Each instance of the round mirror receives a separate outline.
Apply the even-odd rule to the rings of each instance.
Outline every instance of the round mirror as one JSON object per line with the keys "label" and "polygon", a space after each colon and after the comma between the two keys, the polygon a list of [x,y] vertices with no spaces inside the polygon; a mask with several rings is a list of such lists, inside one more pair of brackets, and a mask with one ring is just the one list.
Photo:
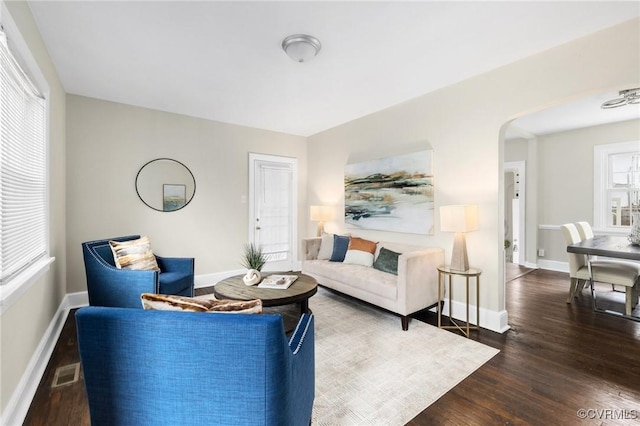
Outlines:
{"label": "round mirror", "polygon": [[196,186],[194,177],[190,170],[183,164],[175,160],[167,158],[160,158],[150,161],[142,166],[137,175],[135,184],[137,193],[139,197],[146,205],[155,210],[165,212],[169,212],[178,210],[186,206],[192,199],[195,193]]}

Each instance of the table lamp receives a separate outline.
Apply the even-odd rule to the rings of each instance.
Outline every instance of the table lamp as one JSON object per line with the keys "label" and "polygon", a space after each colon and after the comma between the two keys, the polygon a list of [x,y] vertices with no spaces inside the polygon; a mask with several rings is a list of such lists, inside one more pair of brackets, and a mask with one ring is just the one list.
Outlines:
{"label": "table lamp", "polygon": [[314,206],[310,206],[310,220],[318,222],[317,229],[317,236],[321,236],[324,229],[324,222],[332,219],[333,215],[332,206],[326,206],[322,205],[320,206],[316,205]]}
{"label": "table lamp", "polygon": [[478,224],[478,205],[450,205],[440,207],[440,229],[444,232],[455,232],[454,243],[453,247],[450,267],[455,270],[462,271],[467,271],[469,267],[465,237],[464,233],[477,230]]}

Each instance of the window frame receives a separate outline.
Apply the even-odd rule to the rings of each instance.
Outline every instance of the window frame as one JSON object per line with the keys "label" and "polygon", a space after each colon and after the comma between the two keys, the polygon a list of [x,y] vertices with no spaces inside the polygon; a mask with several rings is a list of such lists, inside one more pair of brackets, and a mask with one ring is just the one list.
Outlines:
{"label": "window frame", "polygon": [[51,177],[50,126],[50,95],[51,91],[48,83],[42,71],[21,34],[15,22],[12,18],[4,2],[0,2],[0,24],[7,38],[7,42],[10,50],[22,68],[45,99],[44,123],[45,165],[45,230],[45,255],[19,273],[8,282],[0,286],[0,316],[47,273],[55,259],[50,254],[50,232],[51,222],[50,199]]}
{"label": "window frame", "polygon": [[609,222],[608,201],[609,197],[610,161],[610,156],[618,154],[640,152],[640,141],[624,142],[600,145],[594,145],[594,172],[593,205],[594,229],[601,233],[612,234],[628,234],[630,230],[631,226],[614,226]]}

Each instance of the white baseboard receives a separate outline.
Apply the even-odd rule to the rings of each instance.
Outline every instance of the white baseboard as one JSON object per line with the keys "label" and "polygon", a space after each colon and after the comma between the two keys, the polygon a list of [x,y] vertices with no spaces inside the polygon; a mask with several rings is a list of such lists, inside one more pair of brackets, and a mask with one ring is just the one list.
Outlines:
{"label": "white baseboard", "polygon": [[[480,327],[499,333],[503,333],[510,329],[508,322],[508,315],[506,310],[500,311],[494,311],[480,307]],[[459,321],[466,321],[466,303],[454,300],[453,300],[451,301],[452,309],[452,317]],[[473,325],[477,324],[476,313],[476,305],[469,305],[469,320]],[[443,308],[443,316],[449,316],[449,312],[448,299],[446,299]]]}
{"label": "white baseboard", "polygon": [[59,337],[70,310],[78,304],[83,303],[84,299],[84,306],[89,302],[85,292],[79,293],[68,294],[64,297],[33,355],[9,401],[2,413],[0,424],[5,425],[16,425],[23,424],[32,400],[36,392]]}
{"label": "white baseboard", "polygon": [[538,264],[539,268],[544,269],[560,272],[564,272],[569,273],[569,266],[567,262],[564,262],[548,260],[539,259]]}
{"label": "white baseboard", "polygon": [[216,273],[201,275],[197,275],[193,278],[195,283],[194,288],[202,288],[212,286],[218,282],[229,277],[246,273],[246,269],[242,269],[238,270],[235,270]]}

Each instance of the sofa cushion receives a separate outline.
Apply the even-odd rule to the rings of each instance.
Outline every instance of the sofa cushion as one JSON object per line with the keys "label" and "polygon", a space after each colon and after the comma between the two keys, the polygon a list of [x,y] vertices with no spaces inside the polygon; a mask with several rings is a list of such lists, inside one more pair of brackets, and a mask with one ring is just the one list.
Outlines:
{"label": "sofa cushion", "polygon": [[398,263],[398,258],[400,254],[394,251],[388,249],[382,246],[378,255],[372,266],[376,269],[396,275],[397,275]]}
{"label": "sofa cushion", "polygon": [[351,237],[348,248],[343,262],[345,263],[362,265],[370,268],[373,264],[374,256],[378,243],[357,237]]}
{"label": "sofa cushion", "polygon": [[352,264],[347,264],[340,262],[332,262],[324,260],[310,260],[304,262],[304,273],[311,275],[317,279],[319,285],[325,284],[326,279],[345,284],[377,295],[391,300],[395,300],[397,296],[397,286],[398,280],[397,276],[368,267]]}
{"label": "sofa cushion", "polygon": [[346,236],[334,235],[334,239],[333,250],[331,257],[329,260],[333,262],[343,262],[345,256],[348,248],[350,237]]}
{"label": "sofa cushion", "polygon": [[246,301],[207,299],[200,297],[195,298],[160,294],[146,293],[142,293],[140,297],[144,309],[151,310],[185,311],[196,312],[246,313],[262,313],[262,303],[260,299]]}
{"label": "sofa cushion", "polygon": [[329,260],[333,252],[334,240],[334,234],[327,233],[323,233],[321,237],[321,242],[319,251],[316,259],[323,260]]}
{"label": "sofa cushion", "polygon": [[149,238],[145,236],[135,240],[123,241],[108,241],[113,254],[115,265],[118,269],[145,270],[151,270],[160,271],[155,257],[152,251]]}

